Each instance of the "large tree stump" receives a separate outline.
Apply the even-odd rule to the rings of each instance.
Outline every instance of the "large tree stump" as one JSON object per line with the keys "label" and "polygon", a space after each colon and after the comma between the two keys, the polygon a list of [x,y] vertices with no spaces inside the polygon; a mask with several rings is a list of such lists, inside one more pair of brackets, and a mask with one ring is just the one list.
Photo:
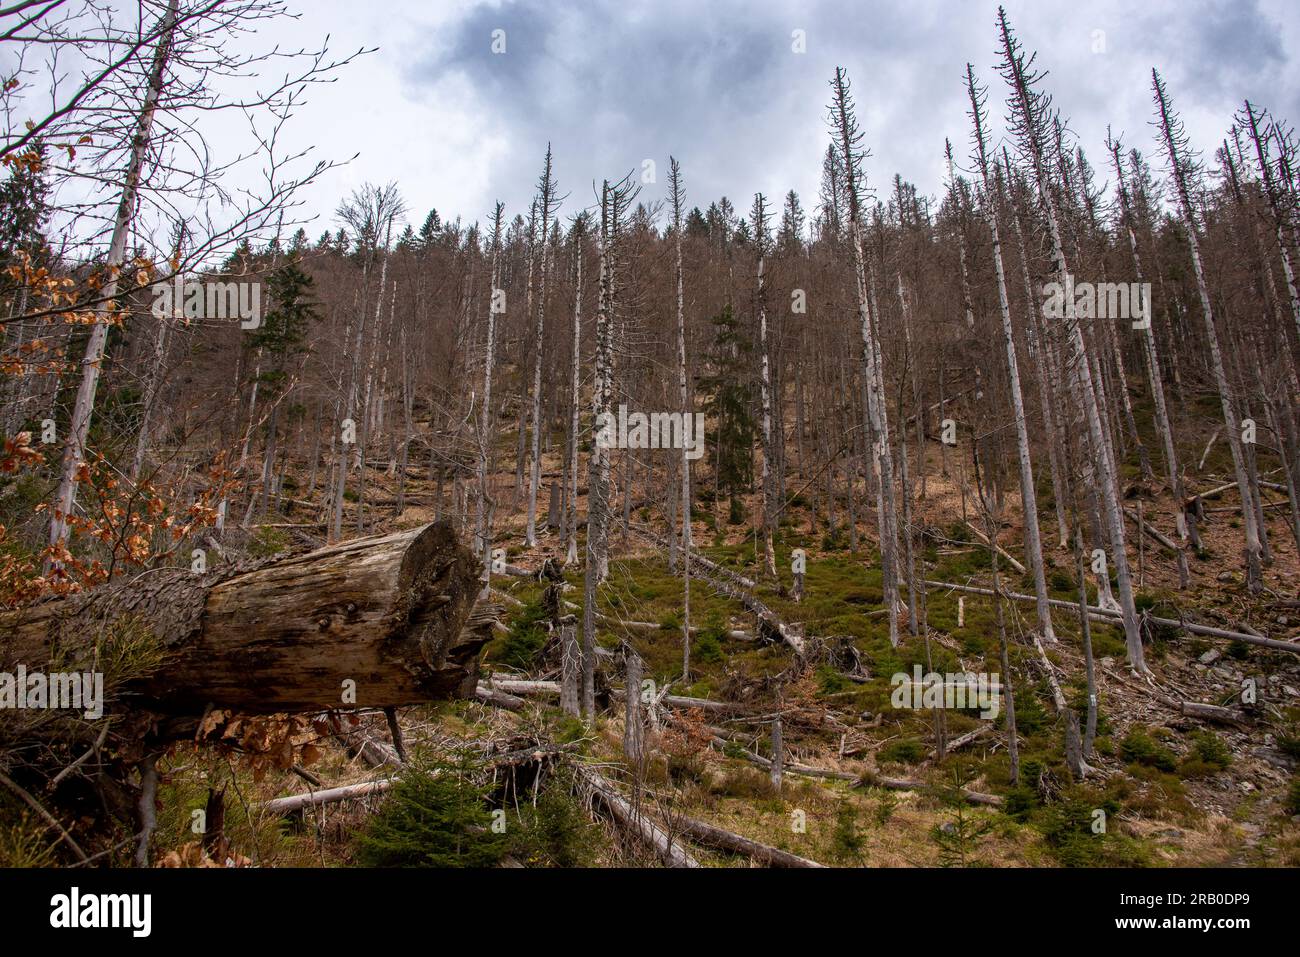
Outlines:
{"label": "large tree stump", "polygon": [[[132,616],[145,625],[167,650],[164,663],[155,673],[130,687],[140,705],[167,714],[197,714],[209,706],[258,714],[346,707],[386,707],[475,694],[480,650],[490,635],[491,612],[475,610],[480,583],[477,561],[445,521],[408,531],[359,539],[290,557],[194,574],[182,569],[155,570],[79,595],[0,614],[0,668],[10,670],[21,662],[30,670],[45,670],[53,662],[76,662],[86,671],[94,641],[113,621]],[[354,681],[355,699],[346,695]]]}

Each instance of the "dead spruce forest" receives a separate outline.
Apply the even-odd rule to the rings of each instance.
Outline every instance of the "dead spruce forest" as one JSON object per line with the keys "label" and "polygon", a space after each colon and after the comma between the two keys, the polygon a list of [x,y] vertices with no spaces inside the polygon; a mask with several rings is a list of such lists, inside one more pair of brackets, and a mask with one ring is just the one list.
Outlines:
{"label": "dead spruce forest", "polygon": [[[1179,90],[1150,71],[1150,125],[1094,144],[1075,137],[1044,62],[1001,12],[965,73],[965,138],[932,144],[949,175],[933,197],[873,164],[872,139],[907,134],[864,124],[870,67],[851,63],[827,77],[818,195],[697,196],[689,164],[664,156],[592,184],[565,181],[565,155],[539,149],[534,200],[527,209],[411,210],[397,184],[367,185],[340,199],[332,221],[292,229],[292,199],[330,164],[273,177],[230,226],[179,211],[221,189],[221,171],[192,146],[217,98],[210,77],[260,65],[225,51],[228,31],[278,13],[278,4],[167,2],[96,37],[31,11],[0,43],[67,43],[104,69],[45,119],[9,111],[0,207],[0,864],[7,866],[1294,866],[1300,863],[1300,138],[1267,104],[1243,101],[1215,143],[1190,143],[1179,117]],[[282,86],[244,108],[279,129],[299,96],[347,69],[323,51],[293,59]],[[103,678],[98,702],[56,703],[56,674]]]}

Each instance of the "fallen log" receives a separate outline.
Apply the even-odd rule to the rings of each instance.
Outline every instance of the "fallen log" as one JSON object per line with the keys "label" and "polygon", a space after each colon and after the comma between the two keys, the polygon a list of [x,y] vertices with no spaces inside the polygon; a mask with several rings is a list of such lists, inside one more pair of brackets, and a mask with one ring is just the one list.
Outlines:
{"label": "fallen log", "polygon": [[490,588],[490,596],[500,602],[509,605],[514,608],[521,608],[525,607],[525,603],[514,596],[494,588]]}
{"label": "fallen log", "polygon": [[[917,780],[887,777],[874,771],[865,771],[854,787],[871,786],[894,790],[924,791],[929,787],[925,782]],[[961,795],[968,803],[992,806],[1001,806],[1004,802],[1002,796],[961,789]]]}
{"label": "fallen log", "polygon": [[[692,550],[687,554],[690,561],[705,571],[715,576],[720,577],[744,589],[752,589],[756,587],[755,581],[713,561],[697,551]],[[642,526],[632,523],[631,530],[636,534],[655,543],[666,552],[669,546],[665,539]]]}
{"label": "fallen log", "polygon": [[1225,707],[1171,697],[1147,685],[1107,669],[1104,673],[1117,680],[1146,694],[1165,707],[1183,716],[1237,728],[1247,728],[1250,723],[1244,713]]}
{"label": "fallen log", "polygon": [[[703,698],[664,694],[657,699],[659,703],[678,710],[697,710],[721,713],[733,713],[745,710],[743,706],[735,703],[718,701]],[[610,691],[612,697],[617,699],[625,696],[625,689],[615,688]]]}
{"label": "fallen log", "polygon": [[560,691],[560,683],[555,681],[507,678],[497,675],[492,675],[479,687],[489,691],[502,691],[510,695],[558,695]]}
{"label": "fallen log", "polygon": [[[681,634],[681,627],[675,627],[666,628],[661,624],[657,623],[618,619],[598,613],[598,618],[608,623],[612,626],[621,627],[629,631],[653,634],[663,632],[669,632],[673,634]],[[753,640],[750,634],[742,630],[731,629],[724,632],[723,636],[730,640],[745,641]],[[700,634],[703,629],[692,625],[689,630],[692,637]]]}
{"label": "fallen log", "polygon": [[814,861],[774,847],[769,846],[705,822],[689,818],[679,818],[678,822],[683,835],[700,844],[743,855],[757,861],[776,867],[799,868],[821,868],[825,866]]}
{"label": "fallen log", "polygon": [[601,804],[618,824],[652,849],[662,862],[668,867],[697,868],[700,864],[671,836],[619,793],[612,783],[590,768],[578,765],[575,769],[575,774],[580,784],[593,800]]}
{"label": "fallen log", "polygon": [[479,683],[476,688],[474,697],[479,701],[485,704],[511,711],[521,711],[526,703],[524,699]]}
{"label": "fallen log", "polygon": [[141,705],[164,714],[200,714],[209,706],[252,713],[324,710],[342,706],[385,707],[474,694],[480,650],[490,634],[493,606],[475,607],[480,588],[478,562],[445,521],[409,531],[365,538],[278,559],[220,567],[200,576],[185,569],[158,569],[68,598],[49,600],[21,610],[0,612],[0,667],[24,664],[31,671],[46,669],[52,661],[89,663],[96,639],[115,623],[132,620],[147,627],[166,655],[160,669],[127,687]]}
{"label": "fallen log", "polygon": [[534,579],[537,578],[537,571],[531,570],[508,563],[504,563],[499,566],[499,570],[505,574],[514,577]]}
{"label": "fallen log", "polygon": [[[556,681],[518,679],[492,675],[480,687],[475,697],[488,702],[490,694],[504,692],[507,696],[548,695],[558,696],[560,692],[560,683]],[[660,702],[670,707],[682,710],[694,709],[729,713],[743,710],[743,705],[685,696],[663,695]],[[625,693],[620,687],[610,691],[613,698],[622,698]]]}
{"label": "fallen log", "polygon": [[986,546],[991,544],[998,554],[1012,566],[1021,576],[1027,574],[1025,566],[1001,546],[995,542],[990,542],[988,536],[971,522],[963,522],[969,530]]}
{"label": "fallen log", "polygon": [[[950,753],[974,741],[992,729],[991,724],[982,724],[971,731],[957,737],[945,743],[945,753]],[[938,756],[937,749],[933,749],[926,755],[925,762],[934,761]]]}
{"label": "fallen log", "polygon": [[1228,708],[1204,703],[1185,700],[1176,701],[1177,708],[1183,715],[1215,723],[1241,728],[1250,725],[1241,713]]}
{"label": "fallen log", "polygon": [[[857,781],[859,776],[851,772],[816,767],[786,761],[782,765],[782,772],[803,776],[835,780],[852,781]],[[771,771],[774,761],[746,750],[745,758]]]}
{"label": "fallen log", "polygon": [[269,800],[261,805],[261,809],[270,815],[284,816],[309,807],[357,799],[386,791],[395,784],[396,779],[383,779],[321,790]]}
{"label": "fallen log", "polygon": [[[854,782],[859,781],[859,775],[850,772],[804,765],[799,763],[783,762],[781,771],[803,776]],[[711,729],[704,725],[704,729],[709,735],[709,743],[714,747],[725,751],[728,755],[735,754],[734,750],[729,750],[729,746],[736,743],[717,733],[718,729]],[[739,752],[743,758],[770,771],[773,765],[772,760],[742,747]],[[669,715],[667,719],[670,723],[680,727],[688,727],[682,720]]]}
{"label": "fallen log", "polygon": [[[311,806],[315,806],[357,799],[389,790],[399,780],[394,777],[325,789],[265,801],[260,807],[269,814],[287,815]],[[546,744],[539,744],[534,746],[488,756],[486,764],[495,769],[514,767],[524,764],[543,761],[574,749],[574,745],[557,746]]]}
{"label": "fallen log", "polygon": [[[1207,514],[1226,513],[1241,513],[1241,508],[1239,505],[1216,508],[1208,508],[1204,510]],[[1286,508],[1290,506],[1290,502],[1266,502],[1261,504],[1261,508],[1266,509],[1271,509]]]}
{"label": "fallen log", "polygon": [[[803,776],[849,781],[853,787],[874,786],[895,790],[924,790],[928,787],[924,781],[887,777],[871,770],[866,770],[860,775],[849,772],[785,762],[783,771]],[[964,790],[962,795],[972,803],[1000,806],[1004,802],[1000,796]],[[742,757],[764,768],[771,769],[773,761],[745,749]],[[716,736],[711,736],[710,741],[715,747],[725,748],[730,742]]]}
{"label": "fallen log", "polygon": [[405,762],[400,759],[395,749],[387,744],[373,738],[360,728],[340,732],[334,736],[343,746],[350,759],[360,759],[368,768],[375,769],[385,767],[400,768]]}
{"label": "fallen log", "polygon": [[1165,548],[1177,553],[1183,550],[1179,544],[1161,532],[1149,522],[1140,518],[1135,510],[1124,509],[1125,515],[1149,537]]}
{"label": "fallen log", "polygon": [[[1189,633],[1243,642],[1300,655],[1300,643],[1294,643],[1188,622],[1146,614],[1142,616],[1144,620],[1157,624],[1181,629]],[[981,587],[926,580],[924,584],[931,587],[987,596],[992,596],[993,590]],[[1121,612],[1096,606],[1088,606],[1089,619],[1110,623],[1115,623],[1123,618]],[[1036,602],[1035,596],[1016,593],[1002,589],[1002,595],[1009,599],[1024,602]],[[1054,607],[1078,609],[1078,602],[1048,598],[1048,604]]]}
{"label": "fallen log", "polygon": [[[681,627],[665,628],[662,624],[621,619],[596,611],[596,619],[614,628],[622,628],[628,631],[646,633],[669,632],[680,635]],[[731,629],[724,632],[722,636],[730,640],[747,641],[754,640],[752,635],[742,630]],[[566,609],[577,614],[582,612],[581,606],[566,600],[564,604]],[[702,628],[693,626],[689,630],[691,635],[701,634]],[[522,602],[516,602],[522,608]]]}

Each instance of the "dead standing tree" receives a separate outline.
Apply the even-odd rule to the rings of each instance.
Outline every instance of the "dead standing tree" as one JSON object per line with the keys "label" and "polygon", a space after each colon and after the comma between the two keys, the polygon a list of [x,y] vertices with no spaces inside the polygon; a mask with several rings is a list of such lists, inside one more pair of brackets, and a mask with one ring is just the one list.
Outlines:
{"label": "dead standing tree", "polygon": [[761,426],[760,434],[762,453],[761,480],[762,509],[759,534],[761,567],[766,578],[779,582],[774,559],[773,526],[775,522],[775,493],[773,467],[774,450],[773,431],[773,397],[766,303],[765,270],[770,242],[769,217],[765,196],[759,192],[755,197],[751,215],[751,225],[756,259],[755,288],[754,297],[758,331],[758,344]]}
{"label": "dead standing tree", "polygon": [[538,492],[541,480],[541,433],[543,429],[542,416],[542,394],[545,314],[547,298],[548,275],[547,240],[552,219],[558,209],[560,200],[556,195],[556,184],[552,170],[552,152],[548,143],[543,172],[538,183],[539,192],[537,206],[541,216],[540,245],[540,270],[533,334],[534,361],[533,365],[531,415],[531,467],[525,545],[530,548],[536,546],[536,517]]}
{"label": "dead standing tree", "polygon": [[[679,399],[683,425],[693,413],[693,401],[690,392],[687,365],[687,335],[684,302],[683,251],[683,210],[685,198],[679,162],[670,156],[670,177],[669,182],[673,221],[675,266],[677,346]],[[682,634],[683,638],[683,680],[688,680],[690,675],[691,641],[690,587],[691,583],[690,557],[692,550],[692,521],[691,466],[690,451],[683,442],[681,469],[681,532],[683,592]]]}
{"label": "dead standing tree", "polygon": [[1162,140],[1192,261],[1203,321],[1203,331],[1209,351],[1210,366],[1218,391],[1242,507],[1242,521],[1245,537],[1244,551],[1248,586],[1254,592],[1262,587],[1262,540],[1255,503],[1256,488],[1252,488],[1242,441],[1242,427],[1235,395],[1228,379],[1215,322],[1215,316],[1201,257],[1199,231],[1190,193],[1199,170],[1189,148],[1181,121],[1171,108],[1163,82],[1157,71],[1152,70],[1152,86]]}
{"label": "dead standing tree", "polygon": [[[1064,335],[1070,350],[1074,390],[1084,410],[1090,454],[1100,466],[1100,489],[1118,586],[1130,665],[1138,672],[1147,672],[1125,545],[1124,521],[1119,498],[1118,477],[1100,403],[1095,390],[1087,346],[1071,298],[1065,298]],[[1033,70],[1033,56],[1026,57],[1012,33],[1003,10],[998,9],[1003,58],[999,70],[1011,88],[1009,128],[1031,166],[1032,177],[1047,218],[1054,273],[1064,289],[1072,280],[1062,241],[1057,203],[1048,170],[1048,135],[1054,115],[1050,97],[1035,88],[1042,75]]]}
{"label": "dead standing tree", "polygon": [[[60,182],[122,182],[110,212],[95,202],[79,206],[78,227],[104,221],[108,247],[96,279],[67,302],[1,320],[5,323],[84,314],[94,314],[52,504],[48,553],[58,563],[67,548],[82,465],[90,458],[87,447],[110,327],[121,322],[125,297],[156,282],[166,282],[270,226],[282,225],[295,193],[334,164],[320,160],[299,175],[292,171],[305,152],[284,155],[278,141],[284,126],[312,86],[326,81],[352,58],[328,62],[325,47],[315,51],[239,53],[228,50],[229,37],[286,14],[280,0],[240,0],[222,5],[203,0],[169,0],[154,23],[136,23],[134,35],[115,35],[81,50],[89,63],[102,67],[68,103],[66,112],[49,118],[48,127],[81,146],[86,163],[64,167]],[[200,117],[223,111],[244,113],[255,151],[227,160],[202,136]],[[242,98],[220,92],[223,79],[252,75],[274,59],[296,64],[260,91]],[[231,191],[222,183],[256,154],[263,186],[249,191]],[[162,270],[156,264],[172,256],[171,225],[180,218],[190,223],[187,253]],[[146,255],[158,228],[169,235],[156,257]],[[126,270],[128,240],[141,250],[137,269]],[[6,143],[7,150],[20,148],[23,136]]]}
{"label": "dead standing tree", "polygon": [[898,530],[895,512],[895,487],[892,450],[889,434],[886,393],[876,324],[873,319],[868,290],[861,201],[863,176],[862,164],[867,154],[862,144],[863,135],[858,128],[847,73],[838,67],[832,82],[833,96],[830,117],[838,161],[846,177],[844,188],[849,207],[850,240],[853,250],[864,373],[867,389],[867,432],[872,441],[879,482],[878,517],[885,605],[889,610],[891,644],[897,646],[899,639],[897,613],[899,608],[898,553]]}
{"label": "dead standing tree", "polygon": [[497,201],[493,212],[491,249],[492,257],[491,280],[484,352],[484,371],[482,400],[479,406],[478,451],[478,492],[476,505],[475,548],[482,561],[485,593],[490,586],[492,566],[492,516],[495,506],[489,491],[488,473],[490,453],[496,438],[496,419],[492,404],[496,341],[496,316],[505,312],[505,293],[499,290],[501,247],[504,205]]}
{"label": "dead standing tree", "polygon": [[972,65],[967,63],[967,90],[971,105],[975,154],[981,179],[986,218],[992,241],[992,254],[995,271],[1008,377],[1008,385],[1016,434],[1026,554],[1034,582],[1039,631],[1045,641],[1055,641],[1050,611],[1042,552],[1027,420],[1022,393],[1002,250],[996,199],[1002,190],[994,185],[987,152],[984,104],[987,93],[976,84]]}
{"label": "dead standing tree", "polygon": [[614,324],[617,307],[617,282],[623,223],[630,203],[639,191],[629,175],[615,183],[603,182],[600,197],[600,267],[599,294],[595,334],[595,379],[593,391],[593,442],[589,458],[587,543],[584,583],[582,653],[582,712],[587,721],[595,720],[596,610],[598,585],[607,577],[610,522],[610,453],[607,433],[613,416],[614,368]]}

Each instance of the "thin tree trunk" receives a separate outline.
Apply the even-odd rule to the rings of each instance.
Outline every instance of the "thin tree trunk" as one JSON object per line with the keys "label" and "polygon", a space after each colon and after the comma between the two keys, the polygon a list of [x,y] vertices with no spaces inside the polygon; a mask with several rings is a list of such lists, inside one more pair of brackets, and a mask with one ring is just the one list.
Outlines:
{"label": "thin tree trunk", "polygon": [[129,159],[114,221],[114,227],[104,264],[105,282],[100,291],[104,303],[96,308],[96,321],[90,334],[82,364],[82,374],[71,418],[68,440],[63,453],[50,524],[49,543],[56,552],[66,548],[77,490],[79,468],[87,457],[87,443],[111,320],[115,314],[119,271],[125,262],[127,245],[135,212],[140,179],[148,155],[154,119],[164,83],[164,74],[171,53],[179,0],[170,0],[161,22],[144,98],[135,123]]}
{"label": "thin tree trunk", "polygon": [[1255,505],[1255,493],[1247,473],[1247,461],[1242,445],[1241,425],[1234,396],[1227,375],[1216,329],[1213,309],[1200,253],[1199,234],[1189,193],[1184,156],[1180,155],[1180,127],[1171,117],[1163,84],[1157,72],[1152,70],[1153,86],[1160,119],[1161,133],[1169,161],[1179,208],[1188,242],[1198,294],[1201,302],[1204,331],[1209,350],[1210,365],[1218,390],[1237,482],[1242,504],[1242,523],[1245,535],[1245,556],[1248,588],[1257,592],[1262,586],[1262,546]]}

